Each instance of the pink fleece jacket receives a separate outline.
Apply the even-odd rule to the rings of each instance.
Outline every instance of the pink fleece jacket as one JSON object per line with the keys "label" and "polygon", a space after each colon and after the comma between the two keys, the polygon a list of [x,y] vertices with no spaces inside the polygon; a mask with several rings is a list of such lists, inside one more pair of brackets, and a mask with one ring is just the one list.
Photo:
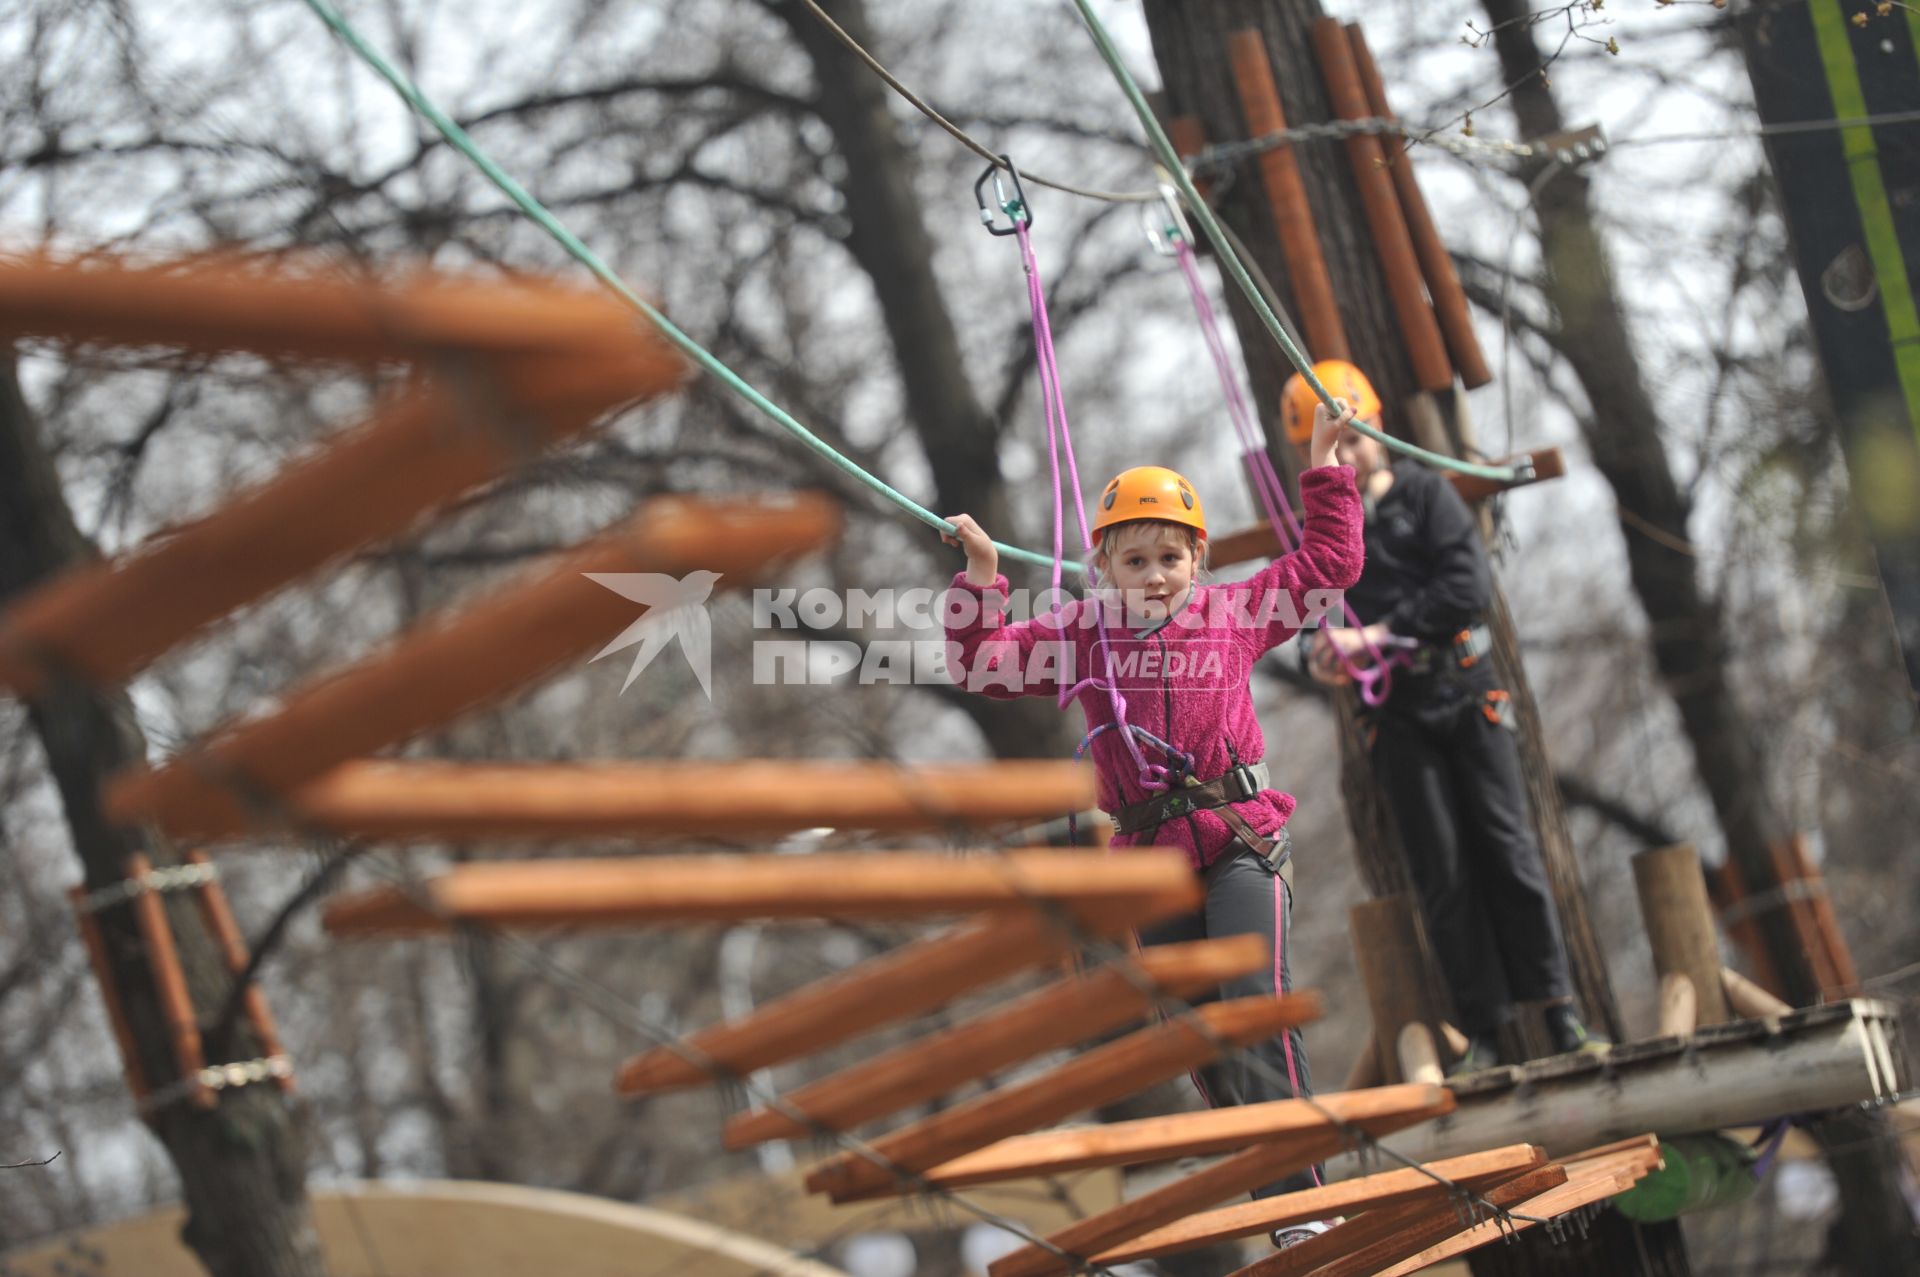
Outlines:
{"label": "pink fleece jacket", "polygon": [[[1325,612],[1335,596],[1358,581],[1363,565],[1362,508],[1351,467],[1329,466],[1304,471],[1299,484],[1306,518],[1301,546],[1243,582],[1194,586],[1184,607],[1159,629],[1128,631],[1109,618],[1104,646],[1085,600],[1072,600],[1053,614],[1010,625],[1006,620],[1007,579],[1000,575],[989,588],[974,587],[959,572],[945,601],[951,673],[960,686],[1000,699],[1023,695],[1057,696],[1065,673],[1074,684],[1096,672],[1122,690],[1127,721],[1193,756],[1193,775],[1203,782],[1264,758],[1264,738],[1252,705],[1248,684],[1257,658],[1294,635],[1303,620]],[[1100,807],[1110,812],[1150,796],[1117,729],[1103,731],[1092,744]],[[1164,824],[1152,842],[1184,849],[1197,869],[1208,865],[1233,836],[1219,816],[1203,810]],[[1234,807],[1256,832],[1271,835],[1287,822],[1296,804],[1291,795],[1270,789]],[[1089,687],[1077,695],[1090,731],[1115,720],[1108,693]],[[1114,847],[1137,845],[1150,835],[1115,836]],[[1157,748],[1142,742],[1143,753],[1150,762],[1168,761]],[[1071,638],[1071,657],[1060,640]]]}

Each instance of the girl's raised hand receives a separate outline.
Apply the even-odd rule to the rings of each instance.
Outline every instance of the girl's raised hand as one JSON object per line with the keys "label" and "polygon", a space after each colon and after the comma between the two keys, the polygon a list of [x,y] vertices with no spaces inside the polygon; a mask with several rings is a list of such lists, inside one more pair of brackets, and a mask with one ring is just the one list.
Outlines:
{"label": "girl's raised hand", "polygon": [[1337,399],[1333,401],[1339,410],[1337,418],[1324,403],[1315,404],[1313,429],[1308,460],[1309,467],[1328,466],[1338,464],[1336,448],[1342,432],[1354,418],[1354,410],[1343,400]]}
{"label": "girl's raised hand", "polygon": [[946,521],[954,525],[954,534],[940,534],[944,543],[964,549],[967,559],[966,575],[968,583],[980,588],[991,586],[997,577],[998,551],[991,539],[969,514],[950,515]]}

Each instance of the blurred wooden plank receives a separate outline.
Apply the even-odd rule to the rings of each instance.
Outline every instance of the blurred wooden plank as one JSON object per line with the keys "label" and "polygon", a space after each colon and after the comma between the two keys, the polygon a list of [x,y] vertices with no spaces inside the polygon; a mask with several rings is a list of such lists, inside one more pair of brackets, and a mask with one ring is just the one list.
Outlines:
{"label": "blurred wooden plank", "polygon": [[1070,1045],[1146,1015],[1153,1001],[1138,985],[1143,982],[1172,997],[1186,998],[1271,963],[1271,948],[1261,936],[1241,935],[1206,941],[1152,947],[1127,960],[1130,972],[1108,965],[1083,978],[1065,980],[953,1028],[931,1034],[783,1096],[783,1107],[804,1113],[808,1121],[768,1108],[737,1115],[725,1126],[725,1146],[734,1150],[770,1139],[801,1138],[817,1127],[843,1130],[945,1093],[961,1084],[1049,1050]]}
{"label": "blurred wooden plank", "polygon": [[443,932],[459,922],[505,927],[661,925],[776,918],[883,917],[968,913],[993,909],[1017,912],[1045,902],[1096,915],[1115,906],[1137,918],[1165,916],[1183,906],[1197,908],[1202,889],[1181,852],[1149,847],[1117,856],[1104,852],[1041,849],[959,855],[931,852],[875,851],[779,855],[661,856],[467,863],[455,866],[413,888],[394,886],[338,895],[324,911],[325,928],[337,934],[406,934]]}
{"label": "blurred wooden plank", "polygon": [[924,1176],[930,1183],[952,1187],[1101,1166],[1132,1165],[1237,1151],[1256,1143],[1340,1132],[1326,1114],[1376,1136],[1453,1111],[1455,1097],[1444,1087],[1409,1084],[1315,1096],[1313,1101],[1285,1100],[1037,1133],[1010,1138],[932,1168]]}
{"label": "blurred wooden plank", "polygon": [[980,826],[1038,818],[1094,803],[1093,771],[1070,761],[1045,760],[913,767],[861,762],[819,762],[783,759],[710,762],[600,760],[557,764],[362,760],[341,764],[293,792],[288,803],[314,823],[339,833],[388,840],[532,839],[549,840],[584,837],[750,836],[819,827],[893,832]]}
{"label": "blurred wooden plank", "polygon": [[[1101,1264],[1121,1264],[1269,1232],[1289,1225],[1445,1197],[1446,1187],[1418,1169],[1403,1168],[1288,1194],[1236,1204],[1194,1214],[1099,1251],[1094,1257]],[[1478,1190],[1546,1163],[1545,1152],[1536,1146],[1521,1144],[1433,1164],[1430,1169],[1449,1180]]]}
{"label": "blurred wooden plank", "polygon": [[122,824],[153,822],[178,838],[198,839],[276,826],[274,807],[293,790],[347,759],[370,755],[530,685],[634,623],[639,607],[583,574],[651,572],[680,577],[698,570],[718,573],[729,588],[750,584],[755,575],[828,542],[840,526],[837,505],[821,495],[805,494],[766,502],[720,501],[672,497],[652,499],[629,523],[571,552],[556,556],[478,602],[416,627],[361,663],[295,691],[271,714],[229,726],[156,769],[132,769],[109,782],[108,815]]}
{"label": "blurred wooden plank", "polygon": [[[1108,1103],[1217,1058],[1222,1049],[1249,1045],[1318,1016],[1318,999],[1308,992],[1276,998],[1262,996],[1205,1004],[1192,1013],[1206,1028],[1204,1033],[1184,1018],[1152,1026],[1074,1058],[1053,1071],[1023,1083],[1003,1087],[870,1142],[870,1149],[896,1166],[914,1172],[927,1170],[990,1141]],[[844,1201],[901,1191],[895,1172],[853,1152],[824,1162],[806,1176],[807,1187]]]}
{"label": "blurred wooden plank", "polygon": [[[620,1068],[616,1089],[630,1095],[704,1084],[714,1080],[695,1060],[708,1060],[737,1076],[812,1053],[872,1029],[929,1011],[970,989],[980,987],[1074,950],[1078,939],[1059,921],[1027,908],[1010,915],[984,918],[879,956],[838,975],[814,983],[759,1007],[749,1017],[696,1032],[676,1046],[663,1046],[633,1057]],[[1083,915],[1085,929],[1095,936],[1122,934],[1167,905],[1150,900]]]}

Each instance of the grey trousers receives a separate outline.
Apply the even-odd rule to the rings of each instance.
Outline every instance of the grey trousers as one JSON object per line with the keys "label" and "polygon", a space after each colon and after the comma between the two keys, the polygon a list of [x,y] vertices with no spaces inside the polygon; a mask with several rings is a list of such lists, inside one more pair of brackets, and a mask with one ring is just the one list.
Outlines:
{"label": "grey trousers", "polygon": [[[1199,912],[1162,921],[1138,933],[1143,947],[1249,933],[1261,935],[1273,946],[1273,964],[1222,984],[1215,994],[1193,996],[1192,1002],[1260,996],[1274,997],[1293,988],[1289,952],[1292,891],[1280,870],[1236,841],[1228,846],[1205,874],[1207,899]],[[1313,1094],[1304,1039],[1297,1027],[1193,1072],[1192,1079],[1209,1107],[1239,1105]],[[1311,1188],[1321,1182],[1316,1166],[1253,1190],[1256,1199]]]}

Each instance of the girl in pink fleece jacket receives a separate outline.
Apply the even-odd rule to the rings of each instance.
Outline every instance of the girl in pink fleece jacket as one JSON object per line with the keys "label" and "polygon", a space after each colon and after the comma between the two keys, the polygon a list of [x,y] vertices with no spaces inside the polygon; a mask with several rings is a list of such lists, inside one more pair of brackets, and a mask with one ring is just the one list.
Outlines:
{"label": "girl in pink fleece jacket", "polygon": [[[1086,715],[1101,807],[1116,819],[1114,846],[1180,846],[1207,883],[1206,904],[1198,914],[1157,924],[1139,936],[1146,945],[1256,932],[1274,944],[1273,968],[1223,985],[1221,997],[1276,996],[1291,986],[1286,960],[1290,889],[1288,822],[1295,799],[1266,785],[1263,736],[1247,688],[1255,661],[1332,607],[1361,574],[1363,513],[1352,470],[1335,462],[1335,448],[1348,414],[1337,418],[1319,409],[1300,490],[1306,517],[1301,546],[1242,583],[1203,585],[1207,541],[1201,506],[1189,483],[1171,471],[1146,466],[1122,473],[1103,491],[1093,561],[1100,603],[1078,598],[1033,621],[1006,622],[1007,587],[992,540],[968,515],[950,516],[956,533],[943,539],[967,552],[967,569],[956,576],[944,604],[955,681],[990,697],[1071,693]],[[1239,1104],[1312,1093],[1303,1042],[1296,1029],[1195,1075],[1208,1104]],[[1316,1182],[1311,1170],[1260,1189],[1256,1197],[1291,1191]],[[1248,1065],[1247,1053],[1258,1055],[1270,1068]]]}

